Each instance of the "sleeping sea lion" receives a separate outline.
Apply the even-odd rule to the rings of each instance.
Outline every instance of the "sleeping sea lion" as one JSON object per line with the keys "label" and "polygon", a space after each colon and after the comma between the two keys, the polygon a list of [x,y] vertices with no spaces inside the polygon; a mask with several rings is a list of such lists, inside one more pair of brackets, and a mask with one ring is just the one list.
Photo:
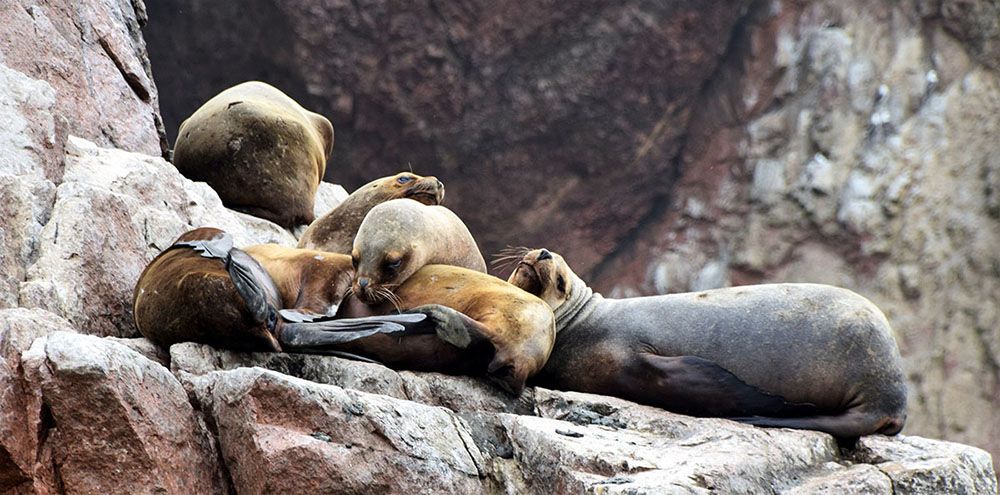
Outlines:
{"label": "sleeping sea lion", "polygon": [[191,180],[207,182],[218,194],[227,207],[269,220],[287,228],[310,223],[314,220],[313,208],[316,191],[326,171],[326,164],[332,151],[334,140],[334,127],[325,117],[307,110],[278,89],[262,82],[250,81],[226,89],[208,101],[180,125],[173,153],[173,163],[182,174]]}
{"label": "sleeping sea lion", "polygon": [[569,267],[562,257],[543,248],[523,253],[509,282],[544,299],[554,310],[558,337],[549,361],[536,380],[545,387],[611,395],[681,413],[699,416],[724,417],[756,425],[818,430],[847,439],[874,433],[896,434],[905,426],[906,388],[899,351],[886,318],[870,301],[846,289],[814,284],[776,284],[738,287],[690,293],[608,300],[592,290]]}

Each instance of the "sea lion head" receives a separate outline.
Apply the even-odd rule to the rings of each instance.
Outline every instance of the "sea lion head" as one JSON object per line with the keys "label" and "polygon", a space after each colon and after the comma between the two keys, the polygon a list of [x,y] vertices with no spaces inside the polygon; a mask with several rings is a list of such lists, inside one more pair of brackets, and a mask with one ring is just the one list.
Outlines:
{"label": "sea lion head", "polygon": [[426,246],[422,246],[418,238],[410,231],[420,224],[422,210],[427,207],[407,199],[396,199],[379,204],[372,208],[362,223],[354,240],[351,253],[352,263],[355,273],[351,288],[353,294],[365,303],[372,304],[393,299],[393,290],[425,264],[429,254]]}
{"label": "sea lion head", "polygon": [[523,254],[509,278],[508,282],[542,299],[555,311],[572,297],[577,277],[560,255],[543,248],[531,250],[523,249]]}
{"label": "sea lion head", "polygon": [[409,172],[401,172],[394,175],[377,179],[359,188],[368,199],[368,203],[372,205],[393,199],[404,198],[412,199],[426,205],[440,205],[444,198],[445,190],[443,183],[434,176],[422,176]]}

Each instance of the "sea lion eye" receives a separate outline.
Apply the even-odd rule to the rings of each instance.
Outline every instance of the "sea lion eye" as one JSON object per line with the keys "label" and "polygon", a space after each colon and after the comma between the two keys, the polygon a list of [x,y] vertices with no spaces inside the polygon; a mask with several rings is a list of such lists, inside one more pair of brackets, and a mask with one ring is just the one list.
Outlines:
{"label": "sea lion eye", "polygon": [[566,292],[565,280],[562,276],[558,276],[557,281],[557,290],[564,293]]}
{"label": "sea lion eye", "polygon": [[413,177],[407,176],[400,176],[396,181],[400,184],[405,184],[413,180]]}
{"label": "sea lion eye", "polygon": [[385,267],[391,270],[395,270],[399,268],[401,265],[402,259],[397,259],[399,260],[392,261],[386,260],[385,265]]}
{"label": "sea lion eye", "polygon": [[354,256],[352,256],[352,267],[356,270],[358,266],[359,262],[359,261],[358,257]]}

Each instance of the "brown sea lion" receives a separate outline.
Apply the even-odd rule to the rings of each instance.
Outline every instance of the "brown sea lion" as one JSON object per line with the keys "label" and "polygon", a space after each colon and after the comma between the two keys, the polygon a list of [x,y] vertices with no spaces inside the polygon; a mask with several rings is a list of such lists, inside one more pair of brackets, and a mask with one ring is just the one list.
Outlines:
{"label": "brown sea lion", "polygon": [[334,128],[325,117],[307,110],[278,89],[262,82],[250,81],[231,87],[209,100],[181,124],[173,153],[173,163],[182,174],[192,180],[207,182],[218,194],[227,207],[273,221],[287,228],[310,223],[314,218],[313,208],[316,191],[324,175],[334,140]]}
{"label": "brown sea lion", "polygon": [[462,374],[485,374],[501,387],[514,394],[520,394],[527,379],[543,367],[551,351],[555,336],[553,312],[544,301],[493,276],[460,267],[441,265],[428,265],[421,268],[395,289],[395,298],[371,306],[349,295],[340,306],[337,317],[358,317],[393,314],[399,311],[419,312],[428,315],[436,329],[436,335],[374,335],[338,346],[340,350],[370,357],[395,368]]}
{"label": "brown sea lion", "polygon": [[134,319],[141,335],[165,348],[175,343],[191,341],[233,350],[321,352],[339,343],[380,333],[426,332],[428,320],[422,313],[357,319],[336,320],[320,315],[296,313],[291,321],[280,314],[281,300],[279,290],[265,270],[248,254],[233,247],[232,237],[219,229],[199,228],[186,233],[150,262],[137,281],[133,298]]}
{"label": "brown sea lion", "polygon": [[356,272],[352,287],[353,292],[364,302],[375,303],[392,296],[393,288],[404,282],[422,267],[431,264],[443,264],[461,267],[485,273],[486,265],[475,241],[465,224],[450,210],[442,206],[431,206],[407,199],[396,199],[379,204],[372,208],[362,222],[355,237],[351,254]]}
{"label": "brown sea lion", "polygon": [[609,300],[591,290],[569,267],[562,257],[543,248],[522,254],[509,282],[544,299],[555,311],[558,338],[549,361],[536,380],[545,387],[611,395],[681,413],[699,416],[725,417],[755,425],[819,430],[845,439],[874,433],[897,434],[905,423],[906,389],[900,355],[885,315],[868,300],[846,289],[814,284],[776,284],[738,287],[691,293]]}
{"label": "brown sea lion", "polygon": [[303,248],[350,255],[352,249],[354,238],[366,214],[376,205],[394,199],[409,198],[427,205],[439,205],[444,197],[444,185],[434,176],[423,177],[409,172],[402,172],[395,175],[377,179],[357,189],[335,208],[312,223],[302,236],[298,244],[298,248]]}

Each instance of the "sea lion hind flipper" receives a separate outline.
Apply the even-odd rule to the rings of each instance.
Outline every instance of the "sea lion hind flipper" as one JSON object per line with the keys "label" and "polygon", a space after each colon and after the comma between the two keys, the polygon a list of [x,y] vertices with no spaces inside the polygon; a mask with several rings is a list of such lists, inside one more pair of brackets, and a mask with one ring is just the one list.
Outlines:
{"label": "sea lion hind flipper", "polygon": [[758,416],[781,417],[816,415],[823,412],[814,405],[806,403],[791,403],[776,395],[771,394],[744,382],[731,372],[711,361],[695,356],[664,356],[643,352],[636,357],[635,373],[630,373],[625,385],[631,382],[639,386],[637,392],[645,396],[653,392],[658,396],[651,401],[668,410],[696,416],[721,417],[739,417]]}
{"label": "sea lion hind flipper", "polygon": [[234,245],[233,237],[224,231],[221,234],[212,239],[202,240],[182,241],[174,243],[171,247],[188,247],[200,253],[202,257],[211,258],[215,258],[223,260],[227,260]]}
{"label": "sea lion hind flipper", "polygon": [[351,322],[347,319],[316,322],[305,322],[299,323],[289,322],[283,325],[278,337],[283,349],[297,350],[320,349],[357,340],[380,333],[397,333],[406,330],[402,325],[391,322],[379,322],[375,321],[364,323]]}
{"label": "sea lion hind flipper", "polygon": [[[269,317],[271,305],[268,300],[264,287],[264,282],[260,281],[251,266],[258,264],[250,255],[238,249],[231,249],[229,256],[226,260],[226,267],[232,281],[251,313],[258,322],[264,322]],[[261,267],[260,273],[266,274]]]}
{"label": "sea lion hind flipper", "polygon": [[797,417],[783,417],[751,416],[726,418],[736,421],[757,426],[814,430],[827,433],[839,439],[854,439],[873,432],[888,435],[896,435],[902,428],[902,421],[891,416],[873,414],[856,409],[851,409],[840,414],[816,415]]}

